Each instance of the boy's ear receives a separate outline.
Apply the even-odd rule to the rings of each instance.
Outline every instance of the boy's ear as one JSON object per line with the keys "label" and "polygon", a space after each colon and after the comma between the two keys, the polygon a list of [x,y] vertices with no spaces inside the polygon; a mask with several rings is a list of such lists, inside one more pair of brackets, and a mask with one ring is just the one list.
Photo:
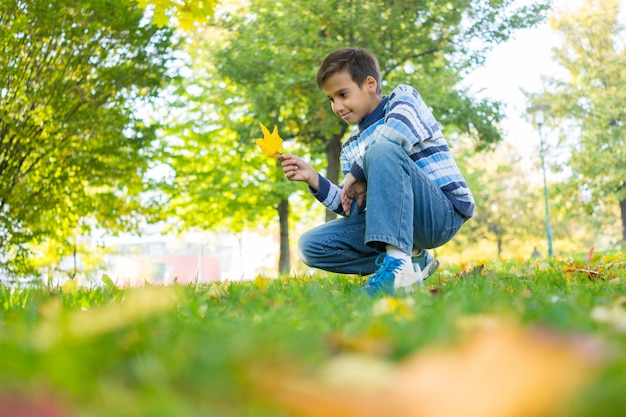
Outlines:
{"label": "boy's ear", "polygon": [[374,77],[370,76],[368,76],[365,81],[369,92],[376,93],[377,89],[377,83]]}

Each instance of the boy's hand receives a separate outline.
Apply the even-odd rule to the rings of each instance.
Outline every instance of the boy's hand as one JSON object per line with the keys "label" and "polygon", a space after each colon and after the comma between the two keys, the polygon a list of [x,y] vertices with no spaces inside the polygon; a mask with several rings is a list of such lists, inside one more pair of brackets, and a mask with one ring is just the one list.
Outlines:
{"label": "boy's hand", "polygon": [[315,191],[317,191],[319,186],[319,179],[317,171],[299,157],[288,154],[283,155],[278,155],[277,158],[281,163],[283,171],[286,177],[291,181],[300,181],[305,182]]}
{"label": "boy's hand", "polygon": [[353,207],[353,204],[356,200],[356,206],[361,207],[365,199],[366,189],[366,183],[357,180],[352,174],[348,173],[345,178],[340,197],[343,210],[346,215],[349,216],[355,207]]}

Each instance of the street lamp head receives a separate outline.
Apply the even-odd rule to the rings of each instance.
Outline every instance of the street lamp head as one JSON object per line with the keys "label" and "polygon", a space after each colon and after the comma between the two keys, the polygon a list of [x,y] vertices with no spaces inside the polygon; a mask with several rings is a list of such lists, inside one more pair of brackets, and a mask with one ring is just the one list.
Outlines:
{"label": "street lamp head", "polygon": [[548,104],[538,104],[531,106],[528,110],[528,112],[532,114],[535,122],[540,128],[544,123],[545,119],[544,118],[544,111],[545,111],[549,110],[551,106]]}

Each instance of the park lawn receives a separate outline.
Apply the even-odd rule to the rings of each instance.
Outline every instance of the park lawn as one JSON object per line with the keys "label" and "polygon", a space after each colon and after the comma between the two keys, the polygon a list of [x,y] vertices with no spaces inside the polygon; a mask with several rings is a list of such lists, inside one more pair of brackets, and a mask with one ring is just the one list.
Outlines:
{"label": "park lawn", "polygon": [[355,291],[366,278],[324,274],[196,285],[149,286],[118,289],[107,278],[102,286],[90,289],[67,285],[61,288],[0,286],[0,416],[10,416],[9,409],[40,416],[179,416],[377,416],[376,407],[397,407],[407,416],[488,416],[491,405],[493,417],[555,415],[556,408],[569,416],[626,416],[626,254],[616,252],[563,259],[498,262],[456,266],[445,265],[412,295],[371,300]]}

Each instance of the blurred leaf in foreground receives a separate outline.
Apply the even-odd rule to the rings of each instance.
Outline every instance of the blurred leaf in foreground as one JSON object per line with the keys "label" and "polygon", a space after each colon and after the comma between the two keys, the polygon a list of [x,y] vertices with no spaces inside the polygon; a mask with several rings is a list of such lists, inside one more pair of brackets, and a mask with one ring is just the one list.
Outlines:
{"label": "blurred leaf in foreground", "polygon": [[253,375],[254,384],[281,408],[301,417],[372,417],[377,416],[430,417],[546,417],[555,415],[592,379],[594,366],[589,359],[589,351],[581,348],[584,344],[551,332],[535,332],[499,319],[485,321],[488,325],[467,335],[458,346],[450,347],[434,346],[417,352],[398,365],[372,357],[364,356],[357,360],[339,356],[331,360],[316,374],[299,374],[287,365],[282,372],[260,372]]}
{"label": "blurred leaf in foreground", "polygon": [[174,291],[168,287],[143,287],[128,291],[121,303],[113,303],[107,306],[83,311],[74,311],[68,318],[68,330],[71,337],[78,338],[86,338],[103,334],[120,329],[133,324],[137,321],[168,311],[175,307],[177,303]]}
{"label": "blurred leaf in foreground", "polygon": [[153,287],[148,286],[126,290],[122,301],[113,301],[108,305],[82,310],[74,310],[66,314],[62,311],[59,299],[55,299],[41,307],[40,311],[44,320],[35,328],[32,340],[35,346],[42,350],[47,350],[64,338],[78,340],[96,337],[131,326],[140,321],[170,311],[178,305],[177,295],[173,287]]}

